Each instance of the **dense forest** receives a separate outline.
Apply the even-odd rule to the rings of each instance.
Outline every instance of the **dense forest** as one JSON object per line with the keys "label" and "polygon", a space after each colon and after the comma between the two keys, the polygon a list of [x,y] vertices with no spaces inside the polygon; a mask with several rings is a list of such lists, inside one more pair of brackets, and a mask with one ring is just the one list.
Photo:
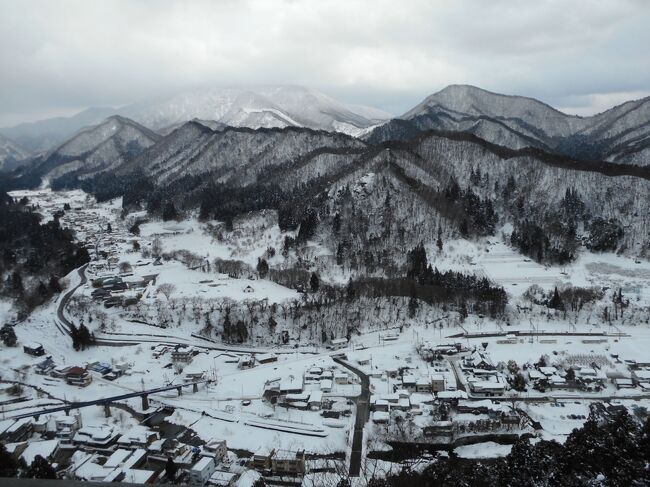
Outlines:
{"label": "dense forest", "polygon": [[59,279],[74,269],[89,261],[88,252],[75,244],[73,236],[70,230],[62,228],[57,217],[46,223],[42,223],[40,215],[30,205],[26,198],[16,201],[4,192],[0,196],[0,281],[0,294],[15,299],[22,309],[27,311],[49,299],[52,294],[61,291]]}

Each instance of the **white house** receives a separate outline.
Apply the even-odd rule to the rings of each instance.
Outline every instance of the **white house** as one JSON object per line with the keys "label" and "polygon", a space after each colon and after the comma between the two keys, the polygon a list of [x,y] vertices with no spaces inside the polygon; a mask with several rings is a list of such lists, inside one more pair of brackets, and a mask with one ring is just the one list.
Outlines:
{"label": "white house", "polygon": [[197,462],[189,471],[190,475],[190,481],[191,485],[204,485],[212,475],[216,469],[216,465],[213,457],[207,456],[202,456]]}

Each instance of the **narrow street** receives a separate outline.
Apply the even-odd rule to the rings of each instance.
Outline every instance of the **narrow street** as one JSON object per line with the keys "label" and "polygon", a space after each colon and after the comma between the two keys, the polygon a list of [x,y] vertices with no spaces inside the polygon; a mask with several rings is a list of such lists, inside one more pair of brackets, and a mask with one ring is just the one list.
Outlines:
{"label": "narrow street", "polygon": [[353,438],[349,469],[349,475],[357,478],[360,474],[362,460],[363,444],[363,436],[364,428],[369,418],[369,403],[370,399],[369,376],[348,362],[336,357],[332,357],[335,362],[351,371],[361,379],[361,393],[356,400],[356,413]]}

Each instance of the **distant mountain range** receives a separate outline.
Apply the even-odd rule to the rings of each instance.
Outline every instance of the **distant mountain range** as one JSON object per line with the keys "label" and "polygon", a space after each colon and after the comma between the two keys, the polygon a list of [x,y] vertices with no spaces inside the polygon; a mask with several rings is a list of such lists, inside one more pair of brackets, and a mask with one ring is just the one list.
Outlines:
{"label": "distant mountain range", "polygon": [[0,135],[0,170],[7,170],[13,168],[15,164],[29,157],[30,156],[30,152],[11,139],[1,134]]}
{"label": "distant mountain range", "polygon": [[0,133],[33,152],[48,150],[69,138],[82,128],[99,123],[107,117],[113,115],[121,115],[162,134],[169,133],[170,129],[193,119],[198,119],[237,127],[263,128],[295,126],[332,131],[338,131],[356,135],[390,118],[391,114],[372,108],[345,104],[315,90],[299,86],[271,86],[273,87],[212,89],[185,92],[169,97],[118,108],[91,108],[71,117],[61,117],[0,129]]}

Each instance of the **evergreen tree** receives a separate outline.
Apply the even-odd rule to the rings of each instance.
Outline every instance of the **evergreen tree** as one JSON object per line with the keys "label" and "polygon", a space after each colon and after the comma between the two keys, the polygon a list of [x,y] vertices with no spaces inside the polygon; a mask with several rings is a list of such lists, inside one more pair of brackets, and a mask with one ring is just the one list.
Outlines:
{"label": "evergreen tree", "polygon": [[0,331],[0,336],[5,346],[10,347],[15,347],[17,343],[17,337],[15,333],[14,327],[8,324],[5,324]]}
{"label": "evergreen tree", "polygon": [[81,349],[81,345],[79,335],[79,329],[72,323],[71,322],[70,329],[70,334],[72,339],[73,345],[74,350],[78,351]]}
{"label": "evergreen tree", "polygon": [[297,238],[299,242],[305,242],[309,239],[313,237],[315,234],[318,223],[318,216],[316,210],[313,208],[308,208],[306,215],[300,223],[300,226]]}
{"label": "evergreen tree", "polygon": [[421,280],[426,274],[428,265],[426,252],[422,243],[419,244],[407,254],[407,277],[418,280]]}
{"label": "evergreen tree", "polygon": [[40,455],[36,455],[32,463],[29,467],[25,473],[25,477],[29,478],[42,479],[57,479],[56,472],[48,460],[44,458]]}
{"label": "evergreen tree", "polygon": [[418,301],[415,297],[411,297],[409,300],[408,305],[408,315],[410,319],[414,318],[416,314],[419,307],[419,305]]}
{"label": "evergreen tree", "polygon": [[557,310],[564,310],[564,304],[559,294],[557,287],[555,287],[554,292],[552,297],[549,301],[548,303],[548,307]]}
{"label": "evergreen tree", "polygon": [[173,461],[172,457],[168,457],[165,467],[165,474],[167,478],[168,479],[172,481],[176,480],[176,476],[178,469],[177,465]]}
{"label": "evergreen tree", "polygon": [[310,279],[310,286],[312,293],[316,293],[319,289],[320,284],[320,280],[315,272],[312,272]]}
{"label": "evergreen tree", "polygon": [[173,202],[172,201],[168,201],[165,205],[162,214],[163,221],[175,220],[179,218],[179,215],[177,210]]}
{"label": "evergreen tree", "polygon": [[11,454],[7,450],[4,443],[0,443],[0,477],[15,477],[18,473],[18,464]]}
{"label": "evergreen tree", "polygon": [[81,323],[78,330],[79,344],[82,350],[90,346],[94,343],[94,338],[85,324]]}
{"label": "evergreen tree", "polygon": [[225,340],[227,341],[231,340],[232,334],[232,327],[231,322],[230,315],[229,311],[226,311],[223,324],[223,332]]}
{"label": "evergreen tree", "polygon": [[521,372],[517,372],[514,376],[512,383],[512,385],[513,389],[517,391],[522,392],[526,390],[526,381],[524,377]]}
{"label": "evergreen tree", "polygon": [[257,269],[257,270],[259,277],[263,279],[267,277],[269,270],[269,266],[266,260],[262,258],[258,258]]}
{"label": "evergreen tree", "polygon": [[58,293],[62,291],[58,278],[56,276],[52,275],[50,277],[48,285],[51,292],[54,293]]}

